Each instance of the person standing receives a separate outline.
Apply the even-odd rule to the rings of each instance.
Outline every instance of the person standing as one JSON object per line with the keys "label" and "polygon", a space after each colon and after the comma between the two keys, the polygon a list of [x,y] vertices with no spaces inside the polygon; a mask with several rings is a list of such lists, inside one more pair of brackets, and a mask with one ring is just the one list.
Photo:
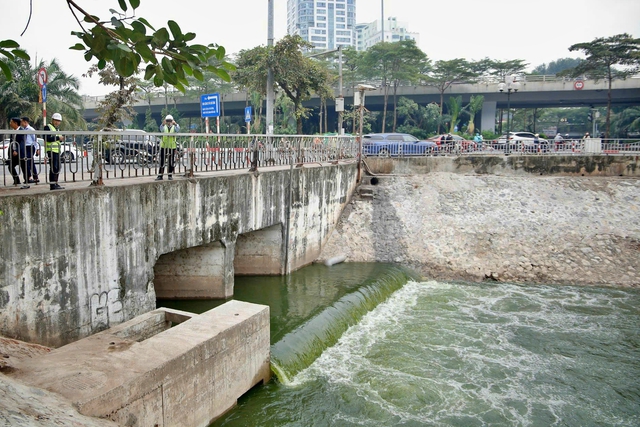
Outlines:
{"label": "person standing", "polygon": [[481,132],[476,132],[475,136],[474,136],[473,140],[476,144],[476,147],[478,151],[482,151],[483,147],[483,136],[479,133]]}
{"label": "person standing", "polygon": [[[39,183],[38,172],[35,163],[35,155],[39,153],[39,145],[35,134],[25,134],[25,148],[26,154],[24,160],[26,164],[26,173],[29,183]],[[24,130],[35,131],[35,129],[31,126],[29,117],[23,116],[21,119],[21,125]]]}
{"label": "person standing", "polygon": [[[63,136],[59,135],[50,134],[45,136],[45,151],[50,164],[49,180],[50,182],[50,190],[59,190],[65,188],[58,184],[58,180],[60,169],[60,157],[61,143],[64,139]],[[44,130],[55,132],[59,130],[60,123],[62,122],[62,117],[60,113],[54,113],[52,116],[52,123],[46,125]]]}
{"label": "person standing", "polygon": [[[14,186],[20,185],[19,173],[16,168],[20,165],[20,145],[24,138],[23,134],[18,133],[13,135],[10,145],[9,149],[10,153],[10,157],[8,161],[10,172],[13,178]],[[11,129],[16,130],[20,130],[20,124],[21,122],[19,118],[11,118],[9,122]],[[25,180],[25,186],[27,186],[22,188],[30,188]]]}
{"label": "person standing", "polygon": [[168,181],[173,179],[172,175],[175,169],[175,155],[177,146],[176,141],[176,137],[170,134],[180,133],[180,128],[171,115],[167,115],[163,123],[160,127],[160,132],[166,134],[161,138],[160,149],[160,162],[158,174],[155,180],[162,180],[165,166],[168,160]]}

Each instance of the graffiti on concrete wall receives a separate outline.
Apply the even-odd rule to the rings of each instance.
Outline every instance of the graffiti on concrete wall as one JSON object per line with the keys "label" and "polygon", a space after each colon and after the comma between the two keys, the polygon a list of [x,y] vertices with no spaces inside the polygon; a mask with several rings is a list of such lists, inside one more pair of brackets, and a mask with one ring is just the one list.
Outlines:
{"label": "graffiti on concrete wall", "polygon": [[113,325],[124,321],[124,317],[122,300],[120,298],[120,288],[116,288],[108,291],[93,294],[90,301],[91,307],[91,320],[92,330],[95,332],[106,329]]}

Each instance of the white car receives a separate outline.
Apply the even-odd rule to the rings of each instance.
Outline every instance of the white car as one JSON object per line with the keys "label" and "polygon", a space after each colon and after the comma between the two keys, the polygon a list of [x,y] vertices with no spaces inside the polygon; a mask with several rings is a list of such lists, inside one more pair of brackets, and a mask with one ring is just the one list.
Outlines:
{"label": "white car", "polygon": [[[78,150],[75,143],[65,142],[61,144],[61,151],[60,158],[62,163],[67,163],[74,162],[79,157],[83,157],[85,153],[81,150]],[[11,153],[9,152],[10,140],[5,138],[2,145],[2,150],[0,154],[3,162],[6,163],[11,159]],[[35,163],[43,163],[46,156],[44,146],[44,140],[41,138],[37,138],[37,141],[40,146],[39,155],[35,155]]]}
{"label": "white car", "polygon": [[[548,140],[540,137],[537,138],[538,142],[536,144],[536,138],[534,133],[528,132],[509,132],[509,144],[510,148],[515,148],[521,146],[523,149],[530,150],[534,148],[537,144],[541,148],[548,147]],[[501,135],[496,142],[497,148],[504,148],[506,140],[506,135]]]}

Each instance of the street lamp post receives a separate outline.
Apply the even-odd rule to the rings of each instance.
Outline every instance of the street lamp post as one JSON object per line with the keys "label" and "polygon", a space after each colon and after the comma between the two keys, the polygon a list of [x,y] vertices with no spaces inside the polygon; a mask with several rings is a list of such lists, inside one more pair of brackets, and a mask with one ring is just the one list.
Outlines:
{"label": "street lamp post", "polygon": [[363,159],[362,155],[363,139],[363,130],[364,108],[365,92],[368,91],[375,90],[375,87],[365,84],[360,84],[356,86],[357,93],[354,93],[354,105],[359,105],[359,129],[358,134],[359,148],[358,155],[359,159],[358,164],[357,178],[357,182],[361,181],[362,172],[361,171]]}
{"label": "street lamp post", "polygon": [[512,75],[510,76],[505,76],[505,82],[500,83],[498,86],[499,92],[506,92],[507,96],[507,128],[505,146],[505,155],[509,155],[510,119],[510,96],[512,92],[515,93],[520,89],[520,83],[516,81],[516,75]]}

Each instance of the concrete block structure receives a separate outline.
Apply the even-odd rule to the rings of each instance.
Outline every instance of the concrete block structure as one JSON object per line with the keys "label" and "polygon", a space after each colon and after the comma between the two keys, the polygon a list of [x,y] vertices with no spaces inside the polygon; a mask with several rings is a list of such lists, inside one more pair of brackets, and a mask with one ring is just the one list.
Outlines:
{"label": "concrete block structure", "polygon": [[176,426],[205,427],[236,404],[237,399],[255,385],[268,381],[270,377],[270,346],[269,307],[237,301],[231,301],[199,315],[163,308],[155,310],[102,332],[59,348],[45,355],[23,361],[11,376],[25,384],[55,392],[70,400],[81,414],[108,419],[125,426]]}

